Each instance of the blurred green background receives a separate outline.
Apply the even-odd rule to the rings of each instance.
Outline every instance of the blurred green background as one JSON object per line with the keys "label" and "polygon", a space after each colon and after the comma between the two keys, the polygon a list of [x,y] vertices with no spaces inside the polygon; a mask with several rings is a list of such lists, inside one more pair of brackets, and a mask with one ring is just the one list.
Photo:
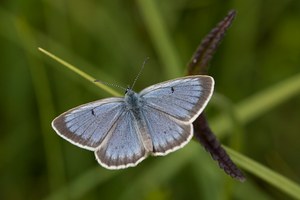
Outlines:
{"label": "blurred green background", "polygon": [[272,186],[259,177],[246,172],[247,182],[241,183],[232,179],[224,173],[196,141],[192,141],[184,148],[165,157],[149,158],[134,168],[118,171],[105,170],[96,163],[93,153],[79,148],[62,139],[52,130],[50,123],[55,116],[75,106],[109,96],[110,95],[67,69],[60,64],[38,51],[36,47],[42,47],[83,70],[100,80],[121,85],[125,87],[132,82],[145,58],[149,55],[150,59],[136,85],[136,91],[158,82],[184,75],[186,65],[203,37],[232,9],[237,10],[237,16],[219,48],[210,65],[210,73],[216,80],[215,94],[206,111],[208,119],[221,142],[244,155],[253,159],[296,183],[300,183],[300,94],[300,0],[247,0],[243,1],[163,0],[112,1],[78,0],[26,0],[2,0],[0,4],[0,88],[1,92],[0,179],[0,199],[144,199],[148,200],[187,199],[293,199],[289,195]]}

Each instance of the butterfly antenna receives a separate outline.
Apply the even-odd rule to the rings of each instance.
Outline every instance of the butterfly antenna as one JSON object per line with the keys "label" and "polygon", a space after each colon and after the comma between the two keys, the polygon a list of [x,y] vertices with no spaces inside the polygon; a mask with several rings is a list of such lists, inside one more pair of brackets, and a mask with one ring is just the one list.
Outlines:
{"label": "butterfly antenna", "polygon": [[126,88],[123,87],[116,84],[109,83],[102,81],[98,80],[94,80],[94,82],[98,82],[103,84],[106,85],[118,88],[122,89],[126,91]]}
{"label": "butterfly antenna", "polygon": [[133,88],[136,82],[144,68],[145,65],[149,59],[149,57],[146,57],[139,72],[136,77],[131,87],[131,90]]}

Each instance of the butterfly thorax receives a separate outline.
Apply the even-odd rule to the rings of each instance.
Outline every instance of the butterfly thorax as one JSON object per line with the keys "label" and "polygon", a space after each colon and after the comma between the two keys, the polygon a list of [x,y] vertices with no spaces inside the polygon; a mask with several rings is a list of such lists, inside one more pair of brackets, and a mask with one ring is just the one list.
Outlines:
{"label": "butterfly thorax", "polygon": [[143,100],[138,93],[137,93],[130,89],[127,89],[125,95],[124,99],[126,106],[127,109],[130,110],[134,111],[135,112],[140,110],[140,109],[143,105]]}
{"label": "butterfly thorax", "polygon": [[124,99],[126,107],[126,108],[133,117],[135,119],[134,122],[139,131],[140,136],[139,136],[145,149],[147,153],[153,152],[153,146],[152,142],[146,122],[144,118],[143,111],[144,102],[144,98],[140,96],[140,95],[129,88],[126,91]]}

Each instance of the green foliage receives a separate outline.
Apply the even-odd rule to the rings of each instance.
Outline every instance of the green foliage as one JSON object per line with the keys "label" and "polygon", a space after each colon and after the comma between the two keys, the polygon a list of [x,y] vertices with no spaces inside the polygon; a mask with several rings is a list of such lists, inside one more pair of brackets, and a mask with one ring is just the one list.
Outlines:
{"label": "green foliage", "polygon": [[[0,184],[0,199],[194,199],[300,199],[299,183],[300,179],[300,161],[298,153],[300,149],[299,121],[300,63],[300,25],[300,6],[298,1],[235,1],[226,3],[219,1],[168,0],[164,1],[153,0],[121,1],[64,1],[52,0],[38,1],[32,0],[24,2],[15,0],[3,2],[0,7],[1,77],[1,116],[0,165],[1,169]],[[150,56],[150,60],[137,83],[136,91],[157,82],[184,75],[186,64],[201,40],[231,8],[236,9],[238,13],[232,26],[227,33],[211,64],[209,73],[216,79],[216,94],[206,110],[208,118],[213,130],[222,143],[232,147],[228,150],[233,159],[246,173],[247,181],[242,183],[233,180],[223,172],[197,142],[193,141],[184,148],[165,157],[148,158],[135,168],[118,171],[109,171],[97,165],[93,153],[76,147],[58,137],[50,126],[51,120],[57,115],[72,107],[94,100],[123,92],[116,92],[92,80],[96,79],[125,86],[132,82],[146,56]],[[59,62],[76,70],[80,69],[85,75],[89,82],[38,51],[39,46],[61,58]],[[91,82],[103,88],[95,87]]]}

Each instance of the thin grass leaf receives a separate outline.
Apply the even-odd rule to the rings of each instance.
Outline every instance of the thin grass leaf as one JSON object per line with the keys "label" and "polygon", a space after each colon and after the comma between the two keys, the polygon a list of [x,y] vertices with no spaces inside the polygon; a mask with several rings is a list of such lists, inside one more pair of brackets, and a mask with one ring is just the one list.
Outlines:
{"label": "thin grass leaf", "polygon": [[108,86],[100,82],[96,81],[96,79],[90,75],[84,72],[78,68],[65,61],[51,53],[47,51],[42,48],[39,47],[38,50],[45,54],[51,58],[55,60],[72,71],[79,75],[85,79],[91,82],[108,93],[114,96],[120,96],[120,94],[114,90],[112,89]]}
{"label": "thin grass leaf", "polygon": [[98,167],[100,166],[96,166],[96,167],[89,170],[84,173],[74,180],[69,184],[61,188],[44,199],[47,200],[52,200],[63,199],[64,197],[68,197],[71,199],[82,199],[89,191],[93,189],[97,186],[103,184],[107,181],[111,179],[121,173],[121,171],[111,171],[104,169]]}
{"label": "thin grass leaf", "polygon": [[42,63],[35,59],[36,55],[37,56],[33,46],[36,42],[27,24],[21,21],[16,18],[14,24],[18,33],[26,55],[27,59],[29,63],[32,80],[36,96],[36,100],[38,104],[38,108],[41,127],[43,137],[43,141],[45,148],[45,154],[46,158],[49,182],[50,189],[54,190],[61,186],[65,184],[66,180],[66,175],[64,172],[64,164],[61,149],[58,140],[50,136],[49,131],[50,123],[54,116],[54,106],[52,100],[52,96],[50,92],[50,88],[48,79],[47,74],[44,67]]}
{"label": "thin grass leaf", "polygon": [[157,1],[137,0],[138,5],[145,24],[147,28],[155,48],[158,53],[158,55],[163,64],[164,68],[164,74],[168,79],[172,78],[177,77],[181,74],[182,70],[181,69],[182,63],[178,54],[175,50],[176,49],[171,41],[170,33],[168,31],[158,10],[158,5]]}
{"label": "thin grass leaf", "polygon": [[[261,116],[286,101],[300,93],[300,74],[297,74],[292,77],[290,77],[278,83],[260,91],[255,94],[236,104],[233,109],[234,114],[241,124],[246,124]],[[214,131],[219,137],[224,136],[224,134],[228,134],[228,132],[231,128],[232,124],[225,114],[218,117],[210,121]]]}
{"label": "thin grass leaf", "polygon": [[228,153],[229,153],[233,160],[237,163],[245,170],[253,174],[277,188],[283,192],[287,194],[296,199],[300,199],[300,186],[296,183],[285,177],[276,172],[275,172],[270,169],[239,153],[227,147],[224,147]]}

